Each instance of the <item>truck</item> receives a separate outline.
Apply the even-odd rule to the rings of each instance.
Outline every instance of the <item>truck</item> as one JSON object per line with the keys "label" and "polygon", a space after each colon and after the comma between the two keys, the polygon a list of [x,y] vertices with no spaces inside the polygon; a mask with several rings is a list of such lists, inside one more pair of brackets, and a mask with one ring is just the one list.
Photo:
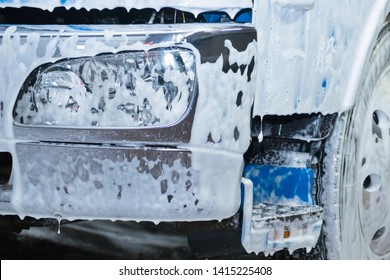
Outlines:
{"label": "truck", "polygon": [[270,255],[282,250],[292,253],[298,249],[320,248],[323,257],[329,259],[389,259],[390,252],[390,0],[357,0],[353,1],[319,0],[160,0],[106,0],[0,0],[0,229],[17,231],[37,225],[95,219],[146,222],[170,222],[189,231],[189,236],[203,244],[226,238],[225,247],[236,242],[249,253]]}

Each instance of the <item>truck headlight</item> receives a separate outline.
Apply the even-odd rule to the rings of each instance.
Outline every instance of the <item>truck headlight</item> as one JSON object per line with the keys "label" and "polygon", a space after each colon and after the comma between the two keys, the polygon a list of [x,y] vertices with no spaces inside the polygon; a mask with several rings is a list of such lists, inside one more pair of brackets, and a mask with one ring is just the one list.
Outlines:
{"label": "truck headlight", "polygon": [[195,94],[195,57],[191,50],[180,48],[162,48],[146,51],[125,52],[114,54],[106,54],[93,57],[70,59],[41,67],[32,73],[19,95],[14,108],[14,118],[17,123],[24,125],[78,126],[85,127],[118,127],[127,128],[149,126],[162,126],[177,122],[186,115]]}

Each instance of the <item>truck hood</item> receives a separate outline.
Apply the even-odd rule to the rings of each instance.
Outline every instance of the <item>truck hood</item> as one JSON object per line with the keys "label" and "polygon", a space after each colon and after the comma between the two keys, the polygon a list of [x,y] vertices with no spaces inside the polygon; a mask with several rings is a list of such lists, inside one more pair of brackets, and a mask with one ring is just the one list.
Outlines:
{"label": "truck hood", "polygon": [[37,8],[51,11],[52,10],[57,7],[64,7],[68,9],[73,8],[79,9],[84,8],[88,10],[92,9],[96,9],[100,10],[105,9],[112,9],[122,7],[129,9],[134,8],[138,9],[151,8],[158,10],[165,7],[169,7],[193,13],[196,17],[200,13],[210,11],[223,11],[227,13],[231,16],[236,14],[239,11],[246,8],[252,8],[252,0],[202,0],[108,0],[93,0],[95,1],[87,0],[53,0],[49,1],[45,0],[0,0],[0,8],[10,7],[14,8],[27,7]]}

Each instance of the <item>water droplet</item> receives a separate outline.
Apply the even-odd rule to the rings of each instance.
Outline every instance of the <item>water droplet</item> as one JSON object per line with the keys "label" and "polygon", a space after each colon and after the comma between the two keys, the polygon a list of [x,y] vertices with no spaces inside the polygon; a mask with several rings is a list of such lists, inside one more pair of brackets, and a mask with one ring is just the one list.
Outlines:
{"label": "water droplet", "polygon": [[260,144],[263,140],[263,137],[264,139],[262,128],[261,130],[258,137],[258,141]]}
{"label": "water droplet", "polygon": [[258,138],[258,142],[260,143],[262,142],[264,137],[263,132],[263,119],[261,116],[260,134],[259,132]]}
{"label": "water droplet", "polygon": [[61,215],[57,214],[54,216],[57,218],[58,224],[57,234],[60,235],[61,231],[60,227],[61,225]]}

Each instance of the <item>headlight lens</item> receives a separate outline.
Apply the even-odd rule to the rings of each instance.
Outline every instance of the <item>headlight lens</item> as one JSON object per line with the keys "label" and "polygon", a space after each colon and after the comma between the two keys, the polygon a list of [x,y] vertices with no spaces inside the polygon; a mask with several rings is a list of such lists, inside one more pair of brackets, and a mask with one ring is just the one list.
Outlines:
{"label": "headlight lens", "polygon": [[174,123],[178,121],[186,114],[194,97],[195,85],[195,56],[190,50],[180,48],[153,49],[147,52],[141,51],[102,55],[95,57],[72,59],[56,63],[38,71],[35,81],[29,85],[20,93],[14,108],[14,118],[17,123],[27,125],[77,126],[94,127],[121,127],[125,128],[149,126],[160,126]]}

